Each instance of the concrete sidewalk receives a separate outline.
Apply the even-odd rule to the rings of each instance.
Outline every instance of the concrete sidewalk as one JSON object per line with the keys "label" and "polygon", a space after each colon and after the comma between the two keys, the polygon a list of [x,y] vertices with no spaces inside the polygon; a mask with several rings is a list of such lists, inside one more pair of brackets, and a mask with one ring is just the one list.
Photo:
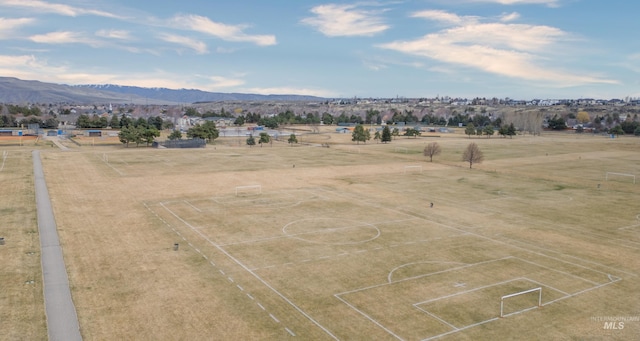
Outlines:
{"label": "concrete sidewalk", "polygon": [[41,247],[41,262],[42,266],[45,309],[49,341],[71,341],[82,340],[77,315],[71,295],[61,247],[59,241],[56,224],[45,180],[40,157],[40,152],[36,150],[32,152],[34,168],[35,188],[38,227]]}

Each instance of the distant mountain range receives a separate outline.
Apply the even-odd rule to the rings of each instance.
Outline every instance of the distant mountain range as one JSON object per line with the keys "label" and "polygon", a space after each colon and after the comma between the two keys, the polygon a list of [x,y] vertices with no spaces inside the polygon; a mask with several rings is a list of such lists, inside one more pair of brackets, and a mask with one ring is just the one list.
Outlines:
{"label": "distant mountain range", "polygon": [[319,101],[324,99],[319,97],[300,95],[268,95],[237,93],[230,93],[210,92],[194,89],[180,89],[154,88],[147,88],[131,86],[124,86],[107,84],[105,85],[79,85],[78,88],[92,89],[128,95],[133,95],[150,100],[160,100],[178,103],[215,102],[220,101]]}
{"label": "distant mountain range", "polygon": [[325,99],[319,97],[299,95],[264,95],[254,94],[209,92],[193,89],[183,89],[149,88],[113,85],[79,85],[73,86],[28,80],[22,80],[10,77],[0,77],[0,102],[14,104],[37,103],[60,103],[83,104],[114,103],[153,104],[183,104],[201,102],[234,101],[320,101]]}

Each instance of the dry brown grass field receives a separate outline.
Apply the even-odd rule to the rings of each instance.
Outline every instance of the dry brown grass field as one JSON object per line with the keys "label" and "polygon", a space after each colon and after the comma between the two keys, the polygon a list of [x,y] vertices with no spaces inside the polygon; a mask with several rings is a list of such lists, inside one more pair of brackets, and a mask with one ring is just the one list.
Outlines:
{"label": "dry brown grass field", "polygon": [[5,244],[0,246],[0,340],[45,340],[47,336],[43,297],[42,276],[34,189],[33,166],[30,150],[34,148],[33,140],[29,144],[25,138],[23,147],[9,139],[0,139],[0,187],[2,191],[0,198],[0,215],[2,223],[0,227],[0,237],[4,238]]}
{"label": "dry brown grass field", "polygon": [[[598,339],[631,340],[640,338],[640,321],[626,321],[621,329],[607,329],[602,319],[610,317],[640,319],[638,288],[640,272],[640,186],[629,177],[613,176],[605,182],[606,172],[640,175],[640,139],[565,134],[500,138],[470,138],[459,134],[400,137],[387,144],[350,142],[350,135],[330,132],[298,136],[298,146],[279,142],[261,147],[238,146],[237,138],[221,138],[204,149],[176,150],[66,143],[70,151],[42,147],[42,158],[83,338],[87,340],[284,340],[499,340],[508,339],[573,340]],[[29,254],[38,240],[25,226],[35,229],[30,153],[5,148],[10,154],[0,176],[5,192],[2,209],[10,223],[3,234],[21,245],[1,245],[0,252],[14,256],[0,268],[2,279],[15,294],[0,293],[3,335],[8,330],[9,339],[42,338],[44,320],[38,256]],[[486,159],[472,168],[460,158],[469,142],[477,142]],[[425,144],[438,141],[443,151],[431,163],[421,154]],[[541,305],[537,291],[504,299],[504,317],[500,317],[500,297],[541,287]],[[25,284],[26,278],[35,278],[34,284]]]}

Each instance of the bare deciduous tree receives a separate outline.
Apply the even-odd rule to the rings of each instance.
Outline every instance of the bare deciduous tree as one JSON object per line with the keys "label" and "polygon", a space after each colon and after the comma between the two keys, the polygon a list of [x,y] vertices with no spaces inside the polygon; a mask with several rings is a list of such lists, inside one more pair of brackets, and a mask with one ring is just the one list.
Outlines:
{"label": "bare deciduous tree", "polygon": [[426,158],[426,156],[430,157],[430,162],[432,162],[432,157],[441,153],[441,149],[437,142],[433,142],[426,145],[423,151],[423,154]]}
{"label": "bare deciduous tree", "polygon": [[480,163],[484,160],[483,154],[480,149],[476,143],[470,143],[467,147],[463,154],[462,159],[464,161],[469,162],[470,166],[470,170],[472,168],[472,164],[475,163]]}

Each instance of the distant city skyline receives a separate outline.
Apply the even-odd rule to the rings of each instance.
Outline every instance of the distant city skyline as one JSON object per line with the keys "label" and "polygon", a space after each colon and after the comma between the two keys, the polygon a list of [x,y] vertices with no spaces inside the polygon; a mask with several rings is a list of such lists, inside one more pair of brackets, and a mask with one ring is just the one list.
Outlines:
{"label": "distant city skyline", "polygon": [[210,92],[309,95],[330,98],[410,98],[433,97],[541,99],[599,98],[640,98],[640,39],[636,37],[640,25],[636,19],[640,4],[626,1],[564,0],[428,0],[345,2],[240,0],[222,3],[200,0],[178,2],[168,1],[75,0],[57,1],[27,0],[0,0],[0,76],[64,84],[109,84],[176,89],[198,89]]}

